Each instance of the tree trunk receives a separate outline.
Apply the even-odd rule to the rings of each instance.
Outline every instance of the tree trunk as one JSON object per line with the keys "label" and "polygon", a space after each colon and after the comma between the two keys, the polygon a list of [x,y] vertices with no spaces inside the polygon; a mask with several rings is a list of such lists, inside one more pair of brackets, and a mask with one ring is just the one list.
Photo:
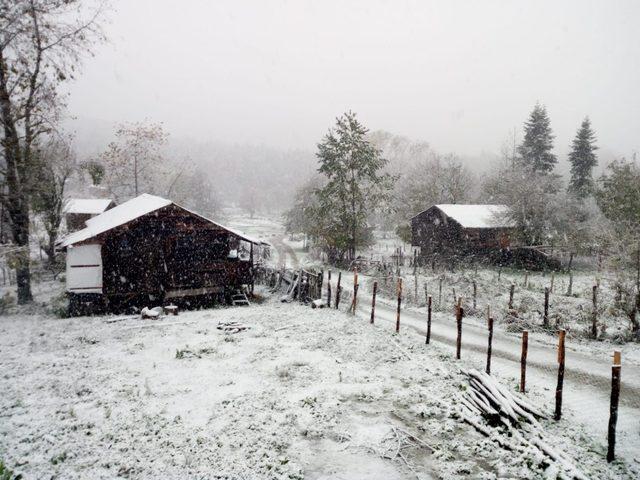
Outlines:
{"label": "tree trunk", "polygon": [[134,155],[134,187],[135,195],[137,198],[138,194],[138,160],[137,155]]}
{"label": "tree trunk", "polygon": [[32,300],[30,281],[29,248],[29,217],[28,194],[26,186],[26,175],[25,160],[21,154],[20,142],[11,106],[11,102],[7,88],[7,81],[5,73],[6,65],[2,51],[0,51],[0,113],[3,126],[4,137],[2,141],[6,166],[6,173],[5,178],[7,187],[6,206],[11,225],[13,241],[19,247],[24,247],[20,250],[16,270],[18,304],[24,304]]}

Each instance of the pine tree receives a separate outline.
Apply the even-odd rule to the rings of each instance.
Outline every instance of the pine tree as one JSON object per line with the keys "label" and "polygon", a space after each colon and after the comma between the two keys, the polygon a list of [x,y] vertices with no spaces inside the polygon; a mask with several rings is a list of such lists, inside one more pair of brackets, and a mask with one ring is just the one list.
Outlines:
{"label": "pine tree", "polygon": [[597,164],[597,157],[595,152],[598,148],[595,144],[595,134],[591,127],[590,119],[586,116],[572,143],[569,159],[571,166],[571,177],[568,190],[580,198],[584,198],[592,192],[593,187],[592,170]]}
{"label": "pine tree", "polygon": [[522,144],[518,147],[519,159],[520,163],[524,166],[530,168],[536,172],[547,173],[551,172],[557,162],[556,156],[552,153],[554,136],[550,127],[550,121],[544,106],[537,103],[524,125],[524,138]]}
{"label": "pine tree", "polygon": [[383,200],[388,199],[393,180],[391,176],[382,172],[387,162],[380,153],[366,138],[368,131],[357,119],[354,113],[348,112],[337,119],[335,129],[331,130],[318,145],[319,172],[327,179],[325,185],[316,191],[318,199],[317,222],[322,225],[321,237],[331,261],[350,260],[355,258],[356,248],[371,243],[371,228],[367,221]]}

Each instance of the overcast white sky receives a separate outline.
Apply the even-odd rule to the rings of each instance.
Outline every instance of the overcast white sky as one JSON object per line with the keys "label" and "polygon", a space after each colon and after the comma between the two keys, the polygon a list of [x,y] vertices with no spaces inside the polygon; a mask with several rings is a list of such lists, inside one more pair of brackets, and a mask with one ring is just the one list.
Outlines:
{"label": "overcast white sky", "polygon": [[373,1],[113,0],[114,9],[105,30],[111,42],[96,49],[94,57],[86,60],[82,73],[70,88],[70,112],[81,120],[131,121],[146,118],[162,122],[173,135],[216,141],[260,143],[281,147],[312,149],[339,113],[351,108],[371,130],[382,129],[429,142],[438,150],[474,155],[484,151],[497,151],[510,128],[520,127],[537,99],[548,105],[558,153],[564,153],[584,115],[590,115],[601,146],[627,156],[640,147],[640,1],[444,1]]}

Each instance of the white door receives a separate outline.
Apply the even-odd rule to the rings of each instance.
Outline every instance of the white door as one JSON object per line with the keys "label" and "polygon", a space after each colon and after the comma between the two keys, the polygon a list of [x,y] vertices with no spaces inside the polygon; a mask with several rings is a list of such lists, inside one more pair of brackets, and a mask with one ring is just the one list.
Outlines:
{"label": "white door", "polygon": [[90,244],[88,245],[70,246],[67,248],[66,269],[66,273],[67,291],[75,293],[103,293],[103,275],[101,251],[101,245],[97,244]]}

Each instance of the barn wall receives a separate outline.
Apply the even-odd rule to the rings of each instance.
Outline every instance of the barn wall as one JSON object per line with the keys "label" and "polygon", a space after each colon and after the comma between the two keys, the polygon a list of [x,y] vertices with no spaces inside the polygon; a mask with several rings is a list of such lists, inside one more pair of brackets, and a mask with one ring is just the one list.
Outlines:
{"label": "barn wall", "polygon": [[239,240],[233,234],[183,210],[168,207],[161,211],[140,218],[122,227],[110,231],[103,240],[104,280],[104,292],[109,295],[124,296],[136,294],[148,294],[160,296],[172,291],[175,297],[179,292],[222,293],[227,288],[235,288],[252,282],[252,271],[249,262],[229,257],[230,250],[237,247]]}
{"label": "barn wall", "polygon": [[458,249],[463,245],[463,231],[459,224],[449,219],[436,208],[432,208],[412,218],[412,245],[421,247],[421,251],[423,255],[429,255],[435,253],[449,253]]}
{"label": "barn wall", "polygon": [[478,253],[488,249],[505,248],[509,246],[510,228],[464,228],[454,220],[448,217],[437,208],[433,207],[413,218],[411,222],[412,230],[412,245],[421,247],[421,254],[426,256],[436,254],[445,255]]}
{"label": "barn wall", "polygon": [[68,231],[71,232],[83,229],[86,225],[84,223],[95,215],[83,213],[67,213],[65,216],[66,224]]}

